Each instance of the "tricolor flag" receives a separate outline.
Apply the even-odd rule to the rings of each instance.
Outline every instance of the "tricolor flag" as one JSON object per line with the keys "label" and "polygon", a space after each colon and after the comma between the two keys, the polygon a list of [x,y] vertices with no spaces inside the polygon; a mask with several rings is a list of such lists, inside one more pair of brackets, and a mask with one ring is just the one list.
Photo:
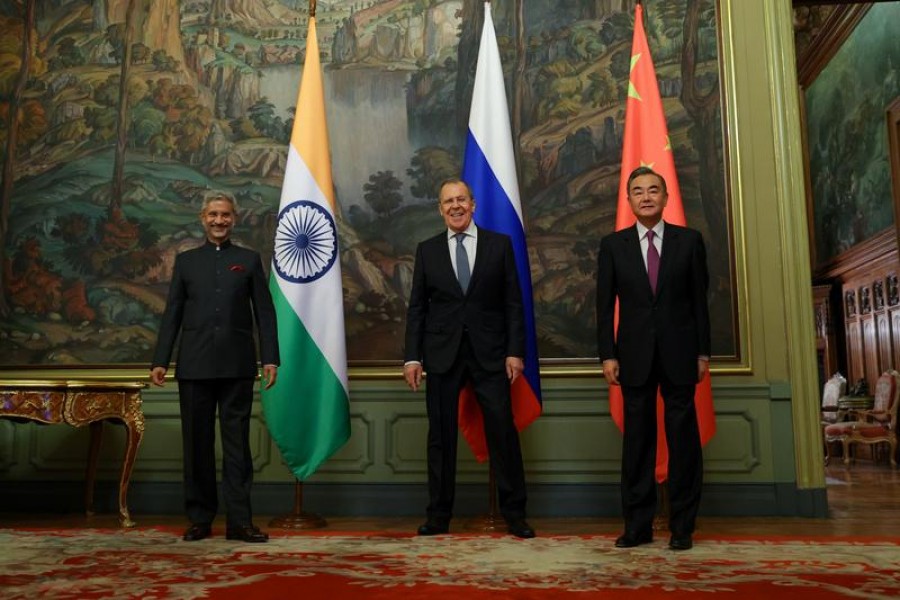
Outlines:
{"label": "tricolor flag", "polygon": [[[648,166],[665,178],[668,191],[668,201],[663,213],[663,219],[667,222],[684,226],[686,222],[684,210],[657,80],[644,29],[642,4],[638,3],[636,7],[630,78],[626,108],[624,142],[616,222],[616,231],[632,226],[636,220],[627,198],[627,180],[630,173],[639,166]],[[695,402],[702,445],[706,444],[713,436],[716,428],[710,378],[708,374],[696,387]],[[657,443],[656,480],[660,482],[667,480],[668,456],[664,425],[662,396],[657,397]],[[623,398],[620,386],[610,386],[609,391],[611,415],[619,429],[623,429]]]}
{"label": "tricolor flag", "polygon": [[[506,234],[512,239],[524,309],[526,334],[525,372],[513,383],[511,391],[513,412],[517,429],[523,430],[541,414],[541,394],[531,278],[517,178],[503,72],[489,3],[485,3],[485,16],[477,63],[462,177],[471,187],[477,206],[474,218],[477,226]],[[482,462],[488,457],[481,412],[471,389],[467,388],[460,394],[459,425],[477,460]]]}
{"label": "tricolor flag", "polygon": [[270,287],[276,310],[282,364],[276,385],[262,395],[267,425],[287,464],[298,480],[303,481],[348,440],[350,433],[343,302],[334,196],[325,111],[323,84],[316,33],[315,17],[310,16],[305,62],[296,109],[276,227]]}

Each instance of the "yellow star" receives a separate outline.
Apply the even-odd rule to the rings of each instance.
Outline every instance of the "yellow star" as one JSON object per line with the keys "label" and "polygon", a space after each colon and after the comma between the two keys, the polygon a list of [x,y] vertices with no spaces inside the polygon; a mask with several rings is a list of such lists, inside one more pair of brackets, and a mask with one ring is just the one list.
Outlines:
{"label": "yellow star", "polygon": [[[639,101],[643,101],[635,86],[631,79],[629,79],[628,97],[633,98]],[[631,59],[630,72],[633,72],[634,69],[641,57],[641,53],[639,53],[632,56]]]}

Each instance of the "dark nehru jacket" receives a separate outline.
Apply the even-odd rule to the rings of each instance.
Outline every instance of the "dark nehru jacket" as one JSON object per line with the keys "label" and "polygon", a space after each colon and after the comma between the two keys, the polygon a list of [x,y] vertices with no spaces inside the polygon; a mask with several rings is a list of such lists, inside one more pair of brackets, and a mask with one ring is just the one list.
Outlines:
{"label": "dark nehru jacket", "polygon": [[152,365],[167,367],[180,328],[181,330],[176,377],[183,380],[256,377],[258,368],[253,333],[254,319],[259,333],[261,364],[279,364],[279,356],[275,313],[259,254],[226,241],[218,246],[208,241],[203,246],[177,254],[166,307],[161,323],[157,346]]}

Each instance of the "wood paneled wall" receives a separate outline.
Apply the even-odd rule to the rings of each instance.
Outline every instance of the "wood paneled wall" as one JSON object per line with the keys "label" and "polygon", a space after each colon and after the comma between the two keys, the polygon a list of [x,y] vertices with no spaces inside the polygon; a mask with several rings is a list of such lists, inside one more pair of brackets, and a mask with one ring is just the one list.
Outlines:
{"label": "wood paneled wall", "polygon": [[[845,374],[850,384],[864,378],[872,390],[879,375],[885,370],[900,367],[900,265],[895,230],[891,228],[843,254],[830,265],[825,279],[814,290],[817,324],[817,334],[824,377],[829,377],[835,369]],[[841,290],[838,301],[833,290]],[[839,347],[843,344],[844,356],[840,356]],[[822,324],[817,323],[821,319],[828,319]]]}

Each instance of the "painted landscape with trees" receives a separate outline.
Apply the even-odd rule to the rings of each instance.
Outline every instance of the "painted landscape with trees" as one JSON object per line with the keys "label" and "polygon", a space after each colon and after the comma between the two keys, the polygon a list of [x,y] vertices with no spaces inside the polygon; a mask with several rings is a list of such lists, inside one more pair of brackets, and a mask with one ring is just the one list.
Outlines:
{"label": "painted landscape with trees", "polygon": [[[0,365],[135,365],[149,362],[175,255],[202,242],[198,213],[205,195],[222,190],[236,197],[241,211],[234,240],[261,251],[268,262],[304,54],[309,14],[307,0],[0,0],[0,157],[4,166],[0,205]],[[441,229],[436,200],[437,182],[459,173],[483,14],[481,0],[318,0],[316,18],[323,65],[340,236],[349,359],[355,364],[396,364],[402,356],[402,338],[415,244]],[[491,3],[506,76],[533,277],[541,358],[568,362],[594,358],[594,275],[598,240],[614,227],[634,13],[632,0],[502,0]],[[716,7],[715,0],[645,0],[646,26],[664,102],[689,225],[704,232],[710,260],[714,354],[724,358],[737,356],[733,272],[721,118]]]}

